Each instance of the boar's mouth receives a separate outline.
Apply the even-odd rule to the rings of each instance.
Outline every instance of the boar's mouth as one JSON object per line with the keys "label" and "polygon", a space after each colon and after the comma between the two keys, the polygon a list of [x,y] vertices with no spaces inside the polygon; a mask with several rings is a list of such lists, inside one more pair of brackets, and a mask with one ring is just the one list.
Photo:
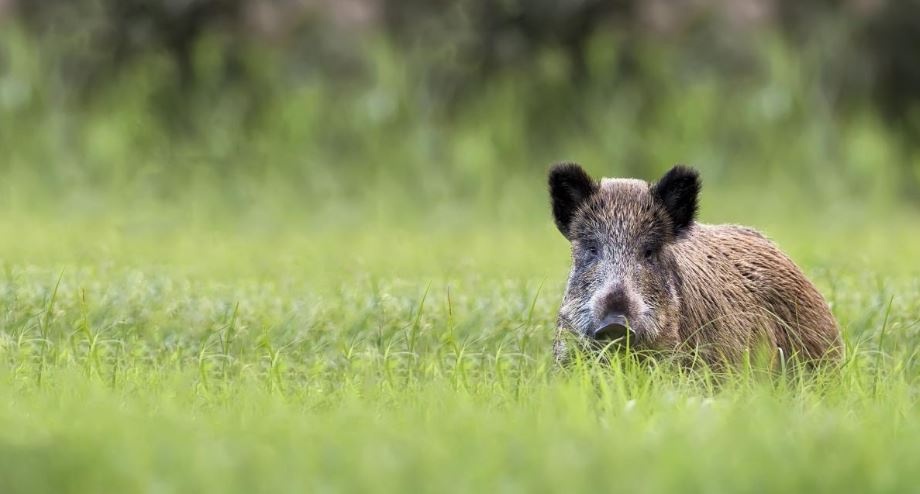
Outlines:
{"label": "boar's mouth", "polygon": [[629,324],[627,319],[621,314],[610,315],[604,318],[593,332],[591,336],[598,342],[614,342],[620,340],[625,340],[627,337],[634,338],[635,334],[634,330]]}

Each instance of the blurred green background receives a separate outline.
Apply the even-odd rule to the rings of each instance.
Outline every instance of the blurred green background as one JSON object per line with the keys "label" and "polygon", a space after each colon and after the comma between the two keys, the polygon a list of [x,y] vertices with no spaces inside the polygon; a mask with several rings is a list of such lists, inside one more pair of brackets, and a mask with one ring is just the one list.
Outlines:
{"label": "blurred green background", "polygon": [[0,4],[0,204],[5,227],[27,238],[35,214],[45,218],[40,232],[97,229],[99,235],[160,237],[178,228],[222,229],[249,241],[299,232],[332,235],[378,230],[384,235],[399,230],[495,233],[490,239],[528,230],[548,241],[551,232],[544,181],[547,165],[558,160],[576,160],[598,175],[654,178],[676,162],[699,167],[705,180],[702,220],[754,223],[783,240],[809,233],[832,239],[819,253],[845,242],[847,252],[889,249],[915,223],[920,196],[920,68],[914,51],[920,40],[920,3],[914,1],[858,0],[836,2],[781,0],[612,1],[374,0],[53,0],[38,2],[3,0]]}

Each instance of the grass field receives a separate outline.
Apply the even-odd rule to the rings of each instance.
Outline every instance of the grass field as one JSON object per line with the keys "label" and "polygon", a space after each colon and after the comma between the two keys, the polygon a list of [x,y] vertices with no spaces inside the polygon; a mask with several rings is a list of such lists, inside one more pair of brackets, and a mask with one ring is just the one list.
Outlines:
{"label": "grass field", "polygon": [[[609,367],[586,364],[562,373],[552,366],[550,347],[553,323],[567,268],[566,246],[545,217],[520,226],[469,220],[454,227],[393,226],[358,229],[205,227],[177,217],[152,223],[143,211],[62,221],[20,213],[9,213],[2,223],[0,386],[5,397],[0,414],[0,492],[185,492],[504,491],[513,492],[626,490],[639,491],[905,491],[916,487],[920,437],[919,282],[916,264],[918,233],[910,216],[831,229],[806,216],[768,222],[767,229],[806,269],[829,299],[845,333],[849,351],[843,368],[818,375],[777,377],[745,366],[722,378],[620,361]],[[702,218],[720,222],[727,215],[710,206]]]}

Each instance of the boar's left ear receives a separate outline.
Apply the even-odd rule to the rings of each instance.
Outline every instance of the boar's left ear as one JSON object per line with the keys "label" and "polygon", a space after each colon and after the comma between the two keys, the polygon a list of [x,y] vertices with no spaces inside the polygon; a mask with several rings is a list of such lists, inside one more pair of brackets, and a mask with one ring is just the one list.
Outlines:
{"label": "boar's left ear", "polygon": [[674,229],[674,235],[678,236],[690,226],[695,219],[698,207],[698,196],[701,186],[698,172],[691,168],[679,165],[669,170],[650,190],[653,196],[662,204],[672,221]]}
{"label": "boar's left ear", "polygon": [[553,166],[550,171],[548,182],[552,205],[552,209],[555,222],[560,232],[567,238],[571,240],[571,223],[579,207],[592,195],[598,190],[598,185],[579,165],[572,163],[561,163]]}

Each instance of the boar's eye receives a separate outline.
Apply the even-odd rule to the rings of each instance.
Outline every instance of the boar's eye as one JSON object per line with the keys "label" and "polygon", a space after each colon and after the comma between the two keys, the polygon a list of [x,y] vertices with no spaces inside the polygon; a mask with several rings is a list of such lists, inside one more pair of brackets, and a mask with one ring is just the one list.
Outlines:
{"label": "boar's eye", "polygon": [[657,251],[654,247],[647,247],[644,249],[643,256],[644,260],[650,262],[654,260],[656,255]]}
{"label": "boar's eye", "polygon": [[600,249],[597,243],[591,242],[586,242],[581,245],[581,250],[586,258],[590,259],[594,259],[598,257],[600,252]]}

